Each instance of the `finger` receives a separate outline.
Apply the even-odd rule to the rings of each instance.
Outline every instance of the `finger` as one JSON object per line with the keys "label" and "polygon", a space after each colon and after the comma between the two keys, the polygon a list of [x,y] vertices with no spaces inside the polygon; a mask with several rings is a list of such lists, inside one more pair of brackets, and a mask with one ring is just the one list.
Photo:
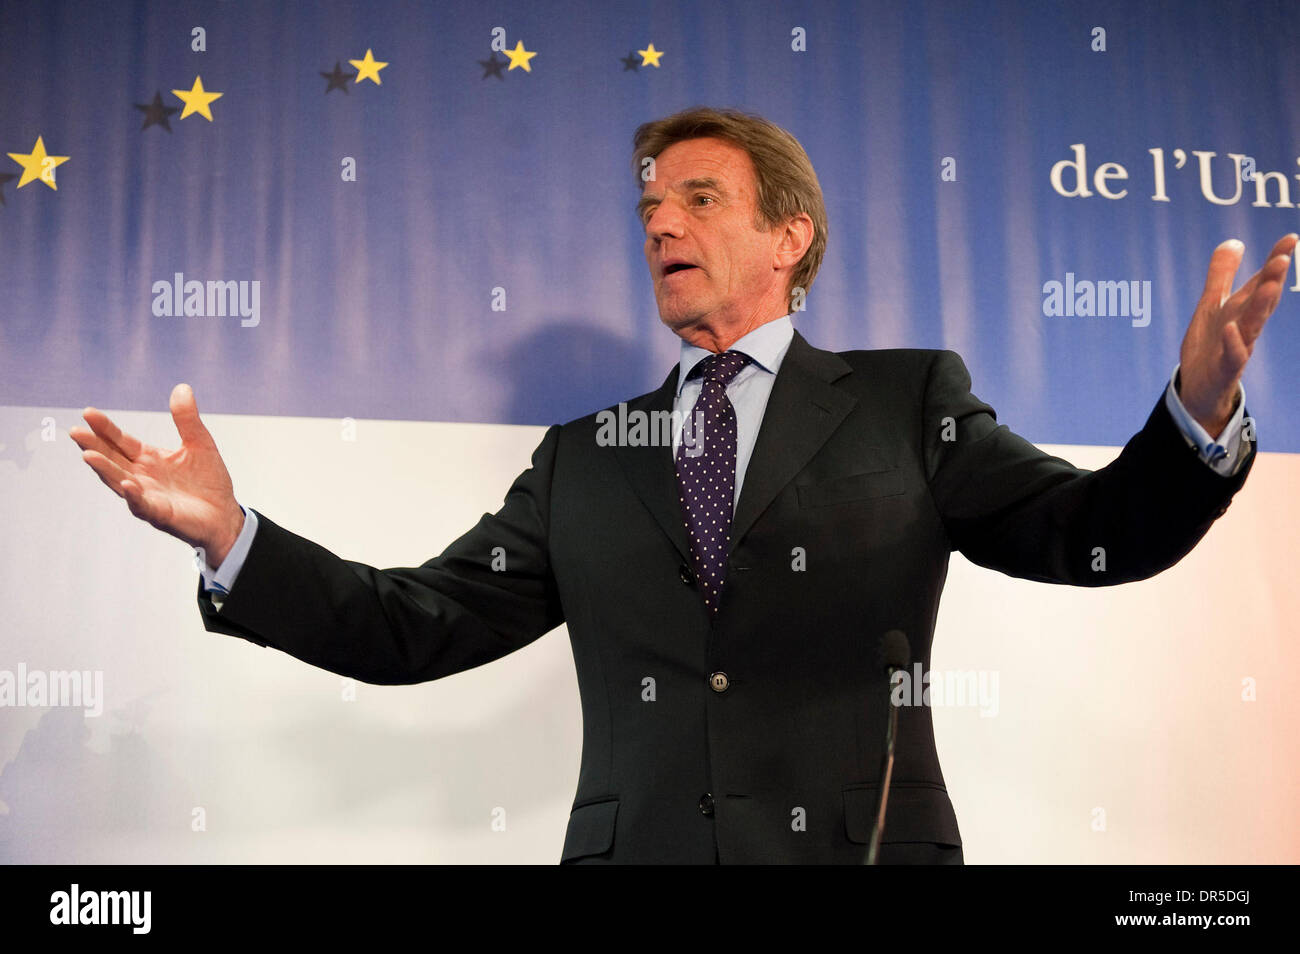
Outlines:
{"label": "finger", "polygon": [[1261,333],[1265,324],[1279,303],[1283,289],[1284,279],[1289,266],[1289,257],[1282,256],[1270,262],[1266,267],[1270,275],[1258,285],[1254,293],[1241,309],[1233,322],[1238,327],[1240,336],[1248,351],[1252,346]]}
{"label": "finger", "polygon": [[177,431],[184,443],[210,445],[215,444],[200,418],[194,393],[190,385],[182,383],[175,386],[170,397],[170,408]]}
{"label": "finger", "polygon": [[1223,352],[1223,370],[1231,380],[1238,380],[1250,356],[1250,348],[1243,339],[1239,325],[1235,322],[1231,322],[1226,325],[1222,336]]}
{"label": "finger", "polygon": [[130,463],[117,447],[104,440],[90,430],[75,426],[68,429],[68,436],[84,451],[95,451],[125,469]]}
{"label": "finger", "polygon": [[1269,280],[1275,276],[1285,276],[1290,260],[1289,255],[1273,256],[1239,288],[1225,304],[1230,309],[1241,309],[1254,297],[1261,283]]}
{"label": "finger", "polygon": [[82,456],[83,461],[89,465],[103,483],[121,497],[126,497],[121,485],[127,478],[126,473],[112,461],[99,452],[92,450],[86,450]]}
{"label": "finger", "polygon": [[135,460],[142,451],[143,445],[138,439],[124,432],[104,413],[93,407],[86,407],[83,412],[83,418],[95,433],[102,439],[112,445],[128,460]]}
{"label": "finger", "polygon": [[[1296,233],[1290,233],[1277,241],[1265,263],[1232,297],[1229,302],[1230,305],[1239,307],[1252,297],[1261,283],[1272,277],[1273,272],[1279,269],[1283,278],[1289,269],[1291,255],[1298,237]],[[1279,266],[1279,255],[1284,259]]]}
{"label": "finger", "polygon": [[1229,239],[1222,243],[1214,250],[1207,272],[1205,285],[1199,306],[1217,310],[1231,294],[1233,280],[1244,256],[1244,245],[1238,239]]}
{"label": "finger", "polygon": [[148,500],[142,488],[135,482],[129,479],[122,482],[123,495],[127,503],[128,508],[132,515],[147,522],[153,523],[154,509]]}
{"label": "finger", "polygon": [[1274,246],[1269,255],[1270,260],[1279,255],[1291,255],[1297,243],[1300,238],[1300,234],[1294,233],[1289,233],[1277,241]]}
{"label": "finger", "polygon": [[[1289,271],[1291,258],[1290,254],[1279,254],[1267,261],[1257,272],[1249,284],[1249,293],[1244,299],[1243,304],[1253,304],[1259,300],[1263,300],[1267,295],[1271,295],[1273,305],[1280,297],[1281,287]],[[1243,286],[1242,292],[1247,291],[1247,286]]]}

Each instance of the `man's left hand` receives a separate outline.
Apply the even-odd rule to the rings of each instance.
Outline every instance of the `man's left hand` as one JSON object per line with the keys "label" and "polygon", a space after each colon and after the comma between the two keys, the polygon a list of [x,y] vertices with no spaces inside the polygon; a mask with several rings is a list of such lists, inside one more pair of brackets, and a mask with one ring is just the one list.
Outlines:
{"label": "man's left hand", "polygon": [[1239,382],[1262,329],[1279,302],[1294,249],[1300,236],[1292,232],[1277,241],[1266,263],[1236,293],[1231,292],[1233,280],[1242,260],[1245,245],[1234,238],[1219,245],[1212,256],[1203,293],[1181,346],[1178,394],[1185,408],[1212,438],[1220,434],[1234,414]]}

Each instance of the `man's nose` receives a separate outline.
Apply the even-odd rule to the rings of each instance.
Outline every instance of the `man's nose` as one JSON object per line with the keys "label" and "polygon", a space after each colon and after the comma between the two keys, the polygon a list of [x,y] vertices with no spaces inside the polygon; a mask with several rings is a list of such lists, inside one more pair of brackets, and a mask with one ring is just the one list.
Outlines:
{"label": "man's nose", "polygon": [[647,234],[652,238],[657,239],[668,237],[681,237],[684,223],[684,215],[672,203],[664,202],[656,206],[646,223]]}

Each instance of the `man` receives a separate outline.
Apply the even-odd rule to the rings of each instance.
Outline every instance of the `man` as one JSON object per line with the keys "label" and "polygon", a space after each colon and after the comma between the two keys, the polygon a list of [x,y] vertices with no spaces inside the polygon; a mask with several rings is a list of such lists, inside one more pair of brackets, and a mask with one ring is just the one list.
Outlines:
{"label": "man", "polygon": [[[283,650],[316,666],[374,683],[422,682],[490,662],[567,622],[583,700],[583,761],[561,861],[670,862],[862,862],[870,835],[888,700],[878,656],[883,633],[900,629],[925,668],[949,554],[955,548],[981,565],[1030,579],[1094,587],[1147,578],[1173,564],[1193,547],[1246,480],[1256,449],[1243,435],[1242,369],[1280,293],[1297,235],[1281,238],[1263,269],[1230,296],[1243,246],[1227,242],[1216,250],[1170,386],[1116,461],[1097,472],[1080,471],[1012,434],[970,390],[968,371],[954,352],[910,350],[829,353],[810,346],[790,325],[791,304],[812,286],[828,233],[820,188],[807,156],[793,137],[759,117],[698,108],[641,126],[635,138],[647,259],[661,318],[682,340],[680,361],[659,389],[628,402],[625,419],[686,416],[694,425],[664,444],[610,440],[609,412],[550,427],[500,509],[421,567],[381,570],[341,559],[237,503],[227,471],[185,385],[175,388],[170,404],[183,447],[169,454],[141,444],[92,408],[72,435],[87,462],[135,515],[201,549],[207,560],[198,600],[206,628]],[[882,862],[961,863],[961,839],[938,762],[928,707],[901,708]]]}

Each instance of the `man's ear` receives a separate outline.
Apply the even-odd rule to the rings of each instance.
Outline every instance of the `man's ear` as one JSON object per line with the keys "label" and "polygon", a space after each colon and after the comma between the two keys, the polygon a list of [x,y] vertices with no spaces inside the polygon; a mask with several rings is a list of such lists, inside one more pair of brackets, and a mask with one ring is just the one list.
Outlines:
{"label": "man's ear", "polygon": [[773,268],[793,267],[798,264],[811,246],[816,231],[811,217],[804,213],[800,213],[788,219],[783,225],[778,226],[779,238],[774,250]]}

